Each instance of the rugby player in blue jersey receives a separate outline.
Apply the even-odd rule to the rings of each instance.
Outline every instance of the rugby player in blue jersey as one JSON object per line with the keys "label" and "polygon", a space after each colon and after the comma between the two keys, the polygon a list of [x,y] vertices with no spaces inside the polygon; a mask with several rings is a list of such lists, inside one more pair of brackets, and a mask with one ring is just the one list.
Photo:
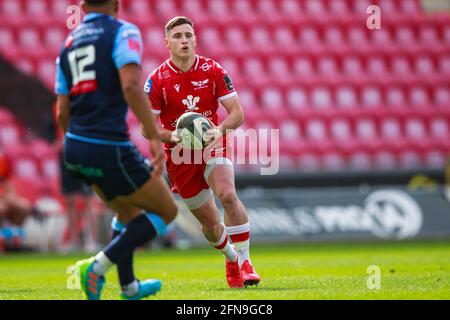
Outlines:
{"label": "rugby player in blue jersey", "polygon": [[[133,270],[133,253],[136,248],[166,231],[166,225],[176,217],[177,207],[167,185],[161,177],[164,155],[152,113],[150,103],[141,89],[141,64],[142,42],[140,32],[136,26],[116,18],[119,6],[118,0],[85,0],[81,2],[83,10],[87,13],[80,25],[69,34],[57,60],[55,92],[58,96],[58,121],[65,134],[64,162],[69,171],[84,180],[105,202],[117,214],[112,223],[113,239],[96,257],[76,262],[80,272],[81,287],[90,300],[99,300],[105,280],[104,275],[113,265],[117,265],[123,299],[140,299],[160,291],[161,281],[152,279],[143,281],[136,280]],[[128,105],[140,121],[143,132],[149,140],[152,159],[151,164],[141,155],[130,141],[126,121]]]}

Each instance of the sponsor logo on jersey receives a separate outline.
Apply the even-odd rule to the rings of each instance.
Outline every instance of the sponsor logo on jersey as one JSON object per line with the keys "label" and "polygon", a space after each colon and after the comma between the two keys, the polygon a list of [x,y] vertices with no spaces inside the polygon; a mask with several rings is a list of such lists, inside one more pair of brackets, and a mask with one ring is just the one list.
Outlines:
{"label": "sponsor logo on jersey", "polygon": [[201,69],[205,72],[212,68],[212,66],[206,62],[204,63],[200,66],[200,70]]}
{"label": "sponsor logo on jersey", "polygon": [[191,96],[193,95],[188,95],[187,98],[182,100],[182,103],[186,106],[188,111],[191,111],[198,110],[197,104],[200,100],[200,97],[196,96],[196,97]]}
{"label": "sponsor logo on jersey", "polygon": [[228,91],[232,91],[234,90],[234,86],[231,78],[228,74],[225,74],[224,79],[225,82],[227,86]]}
{"label": "sponsor logo on jersey", "polygon": [[149,77],[146,82],[144,86],[144,92],[148,94],[150,93],[152,86],[152,79]]}
{"label": "sponsor logo on jersey", "polygon": [[141,47],[139,41],[131,38],[129,38],[128,41],[128,45],[129,49],[135,51],[139,53],[141,51]]}
{"label": "sponsor logo on jersey", "polygon": [[198,81],[191,81],[192,85],[195,87],[194,90],[203,89],[203,88],[207,88],[208,86],[209,79],[204,79],[206,80]]}

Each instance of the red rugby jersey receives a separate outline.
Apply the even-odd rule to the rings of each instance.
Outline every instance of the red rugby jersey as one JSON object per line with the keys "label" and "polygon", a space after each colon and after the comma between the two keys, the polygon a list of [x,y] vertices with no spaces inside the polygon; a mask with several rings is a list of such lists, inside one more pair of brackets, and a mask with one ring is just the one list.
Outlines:
{"label": "red rugby jersey", "polygon": [[[149,76],[145,85],[145,91],[149,96],[154,113],[160,116],[161,123],[164,128],[173,131],[175,128],[177,119],[185,112],[195,112],[200,113],[216,125],[218,125],[218,116],[217,111],[219,106],[219,102],[231,98],[237,94],[230,77],[220,64],[211,59],[196,55],[194,63],[192,67],[189,71],[185,72],[181,70],[169,59],[162,64],[154,71]],[[166,149],[171,145],[165,145]]]}

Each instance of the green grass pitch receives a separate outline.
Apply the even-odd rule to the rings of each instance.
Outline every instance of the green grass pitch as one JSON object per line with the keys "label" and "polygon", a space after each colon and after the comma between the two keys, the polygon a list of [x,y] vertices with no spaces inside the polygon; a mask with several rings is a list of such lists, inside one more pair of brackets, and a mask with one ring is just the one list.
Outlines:
{"label": "green grass pitch", "polygon": [[[233,300],[260,299],[269,300],[285,299],[289,300],[304,299],[450,299],[450,241],[431,242],[388,242],[348,244],[322,244],[252,245],[251,252],[253,262],[262,279],[259,287],[251,287],[244,289],[228,289],[225,281],[223,257],[211,248],[198,248],[186,250],[151,250],[137,253],[135,261],[136,272],[139,278],[157,278],[163,281],[163,290],[149,299],[178,300],[216,299]],[[80,290],[67,288],[68,278],[67,268],[87,255],[8,254],[0,257],[0,300],[9,299],[55,299],[59,300],[72,299],[85,299]],[[115,269],[107,273],[107,281],[102,299],[118,299],[119,286]],[[374,274],[368,272],[369,265],[377,265],[380,269],[380,289],[368,289],[368,278]]]}

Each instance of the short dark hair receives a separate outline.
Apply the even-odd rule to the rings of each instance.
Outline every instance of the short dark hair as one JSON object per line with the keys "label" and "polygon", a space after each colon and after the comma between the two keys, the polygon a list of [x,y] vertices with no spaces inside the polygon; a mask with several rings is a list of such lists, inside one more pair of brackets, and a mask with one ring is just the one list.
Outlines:
{"label": "short dark hair", "polygon": [[112,0],[84,0],[85,3],[90,6],[100,6],[107,3],[108,2]]}
{"label": "short dark hair", "polygon": [[191,26],[193,29],[194,25],[193,22],[188,18],[184,16],[176,16],[167,22],[165,26],[165,32],[166,34],[175,27],[185,24],[187,24]]}

